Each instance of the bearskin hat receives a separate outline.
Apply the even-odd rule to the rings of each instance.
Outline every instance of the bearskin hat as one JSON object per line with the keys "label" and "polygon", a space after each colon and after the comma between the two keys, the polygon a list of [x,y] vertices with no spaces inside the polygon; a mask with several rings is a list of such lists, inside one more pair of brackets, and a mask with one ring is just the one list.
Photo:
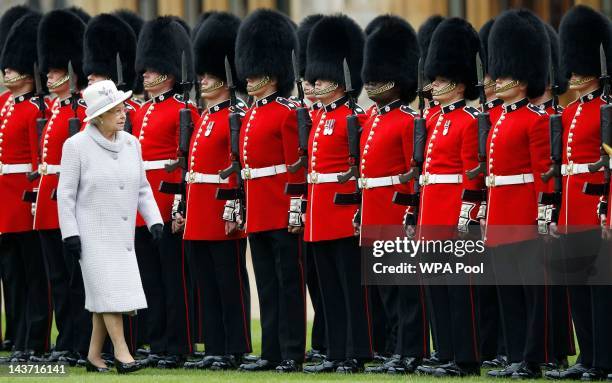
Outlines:
{"label": "bearskin hat", "polygon": [[37,31],[42,15],[36,12],[29,12],[16,21],[8,32],[0,60],[2,64],[2,70],[10,68],[22,74],[34,75],[33,65],[37,61]]}
{"label": "bearskin hat", "polygon": [[493,79],[507,77],[527,83],[527,97],[536,98],[542,95],[546,88],[550,58],[550,45],[544,23],[531,11],[523,9],[505,11],[497,18],[491,30],[488,42],[488,53],[489,73]]}
{"label": "bearskin hat", "polygon": [[435,30],[438,26],[445,18],[439,15],[433,15],[426,20],[419,28],[417,34],[417,39],[419,46],[420,57],[422,57],[424,61],[427,56],[427,54],[432,37]]}
{"label": "bearskin hat", "polygon": [[194,39],[195,69],[196,73],[200,75],[207,73],[211,74],[221,79],[226,80],[225,63],[226,56],[232,68],[232,76],[239,91],[244,92],[245,89],[243,81],[237,81],[237,77],[234,66],[235,46],[236,38],[240,24],[240,19],[232,14],[224,12],[214,12],[209,15],[200,26]]}
{"label": "bearskin hat", "polygon": [[13,24],[20,18],[28,13],[32,12],[32,9],[26,6],[22,5],[10,7],[6,12],[5,11],[0,19],[0,50],[3,47],[9,32]]}
{"label": "bearskin hat", "polygon": [[424,66],[425,76],[433,81],[438,75],[452,81],[465,85],[464,97],[469,100],[474,99],[478,96],[476,87],[477,81],[476,65],[475,61],[476,55],[479,51],[480,41],[477,33],[469,22],[460,18],[453,17],[445,20],[439,24],[433,33]]}
{"label": "bearskin hat", "polygon": [[76,6],[72,6],[64,9],[78,16],[86,25],[89,21],[90,21],[91,17],[86,11],[81,8]]}
{"label": "bearskin hat", "polygon": [[67,10],[54,10],[44,15],[39,25],[38,32],[38,57],[41,73],[46,73],[52,68],[67,70],[70,61],[74,71],[78,78],[77,85],[81,88],[87,85],[87,79],[84,74],[82,65],[83,57],[83,38],[86,25],[78,16]]}
{"label": "bearskin hat", "polygon": [[192,31],[190,26],[189,26],[185,20],[177,16],[167,16],[177,22],[180,26],[184,29],[188,36],[191,36]]}
{"label": "bearskin hat", "polygon": [[491,29],[496,19],[492,18],[485,23],[480,29],[478,33],[480,40],[480,55],[483,65],[485,73],[488,73],[488,41]]}
{"label": "bearskin hat", "polygon": [[182,26],[178,23],[174,17],[165,16],[161,16],[145,23],[142,30],[137,44],[135,66],[137,73],[142,74],[148,69],[154,70],[160,73],[174,76],[177,83],[181,81],[182,65],[182,53],[185,52],[188,78],[188,81],[192,81],[194,76],[193,72],[192,49],[190,39],[188,34]]}
{"label": "bearskin hat", "polygon": [[600,45],[603,45],[606,54],[608,71],[612,69],[612,29],[610,21],[606,16],[584,5],[577,5],[568,11],[562,19],[559,30],[560,39],[561,65],[564,76],[570,78],[572,73],[583,75],[600,76],[601,72],[599,56]]}
{"label": "bearskin hat", "polygon": [[560,61],[560,48],[559,37],[557,33],[551,25],[545,24],[546,29],[550,44],[550,50],[551,54],[552,66],[554,70],[555,78],[555,82],[558,87],[558,94],[562,94],[566,92],[568,85],[568,80],[562,72],[561,74]]}
{"label": "bearskin hat", "polygon": [[117,79],[116,55],[119,54],[122,64],[123,79],[125,83],[123,90],[133,90],[136,78],[136,74],[134,68],[136,45],[136,37],[131,27],[126,23],[116,16],[109,14],[101,14],[91,19],[86,28],[84,39],[84,49],[83,70],[86,75],[93,74],[103,75],[111,79],[116,83]]}
{"label": "bearskin hat", "polygon": [[294,77],[291,58],[291,52],[297,48],[297,39],[295,31],[284,15],[276,11],[265,9],[258,9],[245,18],[239,27],[236,43],[235,64],[238,77],[242,80],[252,76],[261,76],[266,75],[276,78],[279,93],[283,96],[289,96],[294,86]]}
{"label": "bearskin hat", "polygon": [[[417,70],[419,55],[419,49],[415,31],[408,22],[396,16],[386,15],[375,18],[365,30],[370,32],[366,38],[362,76],[364,82],[379,81],[394,81],[401,91],[401,99],[406,102],[410,102],[416,97],[417,83]],[[371,30],[370,26],[375,23],[376,27]]]}
{"label": "bearskin hat", "polygon": [[363,84],[361,77],[361,72],[363,64],[363,53],[365,41],[365,34],[354,20],[345,15],[339,14],[331,16],[326,16],[316,23],[312,29],[308,40],[307,53],[307,63],[305,77],[313,85],[317,79],[334,81],[340,85],[345,86],[343,66],[343,60],[346,58],[350,71],[354,97],[358,96],[361,91]]}
{"label": "bearskin hat", "polygon": [[216,13],[218,12],[214,11],[209,11],[203,13],[199,16],[198,20],[193,28],[192,27],[191,34],[192,42],[194,41],[198,33],[201,26],[204,22],[211,14]]}
{"label": "bearskin hat", "polygon": [[129,10],[125,9],[121,9],[112,13],[114,15],[118,17],[129,25],[132,29],[137,39],[138,39],[141,30],[144,24],[144,20],[137,14]]}
{"label": "bearskin hat", "polygon": [[322,14],[313,14],[305,17],[299,25],[297,30],[298,46],[298,52],[297,52],[299,72],[300,76],[304,77],[306,69],[307,55],[307,45],[309,36],[313,26],[324,17]]}

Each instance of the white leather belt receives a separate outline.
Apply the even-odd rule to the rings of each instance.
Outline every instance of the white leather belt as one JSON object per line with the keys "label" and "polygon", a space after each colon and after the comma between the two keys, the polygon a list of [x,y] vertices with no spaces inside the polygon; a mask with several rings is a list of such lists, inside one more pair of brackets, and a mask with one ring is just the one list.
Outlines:
{"label": "white leather belt", "polygon": [[360,189],[368,189],[388,186],[400,184],[399,176],[384,176],[386,177],[363,178],[359,178],[358,182]]}
{"label": "white leather belt", "polygon": [[222,179],[219,174],[207,174],[196,172],[190,172],[186,174],[185,181],[190,184],[197,183],[220,184],[225,184],[229,183],[229,178]]}
{"label": "white leather belt", "polygon": [[[332,183],[338,183],[338,177],[344,173],[323,173],[311,172],[307,174],[307,181],[309,184]],[[351,176],[350,180],[355,180],[355,178]]]}
{"label": "white leather belt", "polygon": [[441,184],[457,184],[462,183],[463,178],[461,174],[431,174],[427,173],[420,176],[419,181],[420,185]]}
{"label": "white leather belt", "polygon": [[281,164],[279,165],[275,165],[267,167],[259,168],[243,168],[241,171],[241,175],[243,179],[253,179],[271,176],[279,174],[287,173],[287,168],[285,164]]}
{"label": "white leather belt", "polygon": [[28,173],[32,171],[32,165],[30,164],[4,164],[0,163],[0,175],[11,174],[24,173]]}
{"label": "white leather belt", "polygon": [[62,167],[59,165],[51,165],[43,163],[38,166],[38,173],[41,175],[51,175],[60,173],[60,169]]}
{"label": "white leather belt", "polygon": [[486,186],[491,187],[508,185],[523,184],[530,183],[534,182],[534,178],[533,174],[521,174],[517,175],[501,176],[490,175],[486,177]]}
{"label": "white leather belt", "polygon": [[[582,164],[571,163],[567,164],[563,164],[561,168],[561,173],[563,176],[581,174],[586,173],[590,173],[589,168],[588,169],[589,164]],[[603,166],[602,169],[598,170],[599,171],[603,171]]]}
{"label": "white leather belt", "polygon": [[146,170],[155,170],[164,169],[166,165],[173,165],[175,164],[179,161],[175,159],[167,159],[165,160],[164,160],[143,161],[145,171]]}

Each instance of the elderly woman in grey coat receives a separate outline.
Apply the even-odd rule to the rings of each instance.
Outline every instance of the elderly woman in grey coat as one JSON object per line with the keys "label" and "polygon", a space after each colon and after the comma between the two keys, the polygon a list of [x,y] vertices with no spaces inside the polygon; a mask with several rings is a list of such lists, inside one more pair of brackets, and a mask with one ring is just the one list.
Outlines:
{"label": "elderly woman in grey coat", "polygon": [[86,297],[85,308],[93,313],[93,328],[87,360],[87,370],[101,372],[110,371],[100,355],[107,333],[113,342],[116,368],[119,373],[135,371],[141,367],[130,354],[124,338],[122,314],[146,308],[147,304],[140,277],[134,249],[135,222],[137,210],[145,220],[155,240],[161,237],[163,222],[145,174],[139,142],[136,138],[122,130],[126,120],[124,102],[132,93],[118,91],[112,81],[104,80],[91,85],[82,93],[87,106],[85,122],[89,122],[83,131],[68,139],[63,146],[60,177],[57,195],[60,226],[67,253],[80,258]]}

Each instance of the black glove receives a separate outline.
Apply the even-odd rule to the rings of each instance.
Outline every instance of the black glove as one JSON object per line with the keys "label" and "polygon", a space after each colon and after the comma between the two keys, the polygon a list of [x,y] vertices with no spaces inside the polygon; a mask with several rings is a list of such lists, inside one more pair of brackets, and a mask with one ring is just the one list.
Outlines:
{"label": "black glove", "polygon": [[67,253],[76,259],[80,259],[81,255],[81,245],[80,236],[73,236],[66,238],[64,241],[64,247]]}
{"label": "black glove", "polygon": [[150,231],[153,240],[155,244],[159,244],[163,234],[163,225],[158,223],[151,226]]}

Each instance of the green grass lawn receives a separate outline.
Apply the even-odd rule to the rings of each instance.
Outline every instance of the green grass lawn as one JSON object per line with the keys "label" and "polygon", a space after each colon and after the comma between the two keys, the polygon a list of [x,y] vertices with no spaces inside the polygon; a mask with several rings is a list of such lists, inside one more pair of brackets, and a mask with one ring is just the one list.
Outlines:
{"label": "green grass lawn", "polygon": [[[339,381],[350,382],[420,382],[424,383],[432,382],[459,381],[456,379],[444,379],[412,375],[390,376],[391,375],[371,374],[341,375],[336,374],[308,375],[302,373],[288,374],[278,374],[273,372],[257,373],[223,372],[201,371],[147,369],[125,376],[120,376],[113,372],[107,375],[87,373],[84,368],[69,368],[68,375],[60,378],[42,377],[19,377],[9,376],[5,373],[0,374],[0,382],[66,382],[70,383],[83,382],[125,382],[142,383],[165,382],[244,382],[255,383],[260,382],[264,383],[287,382],[335,382]],[[252,320],[252,339],[255,354],[259,354],[261,346],[261,328],[258,320]],[[462,379],[461,381],[489,381],[483,369],[483,376],[479,378]],[[54,323],[52,331],[52,340],[57,336],[57,330]],[[310,333],[312,322],[308,325],[308,344],[310,339]],[[575,357],[571,357],[571,363],[574,362]]]}

